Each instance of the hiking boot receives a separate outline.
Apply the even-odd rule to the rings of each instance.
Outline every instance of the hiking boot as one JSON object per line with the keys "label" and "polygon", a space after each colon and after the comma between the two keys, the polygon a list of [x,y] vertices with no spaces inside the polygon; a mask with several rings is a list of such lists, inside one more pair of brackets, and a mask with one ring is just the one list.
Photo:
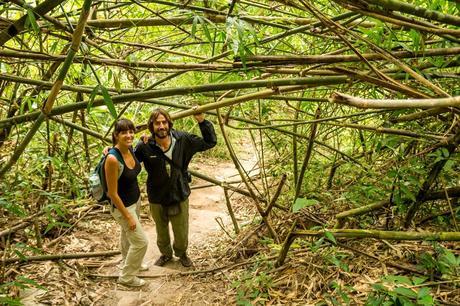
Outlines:
{"label": "hiking boot", "polygon": [[137,277],[133,277],[132,280],[128,281],[122,281],[119,277],[118,282],[119,284],[130,287],[140,287],[146,284],[146,281]]}
{"label": "hiking boot", "polygon": [[157,266],[163,266],[172,259],[172,256],[161,255],[156,261],[154,264]]}
{"label": "hiking boot", "polygon": [[182,255],[179,259],[180,263],[181,261],[182,266],[187,267],[189,267],[193,265],[193,263],[189,257],[186,254]]}

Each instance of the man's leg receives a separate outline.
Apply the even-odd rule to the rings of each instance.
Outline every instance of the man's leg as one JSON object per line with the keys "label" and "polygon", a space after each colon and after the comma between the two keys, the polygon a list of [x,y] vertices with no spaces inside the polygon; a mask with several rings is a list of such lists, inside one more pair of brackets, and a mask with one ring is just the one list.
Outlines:
{"label": "man's leg", "polygon": [[171,246],[170,239],[168,223],[168,218],[164,209],[162,205],[158,204],[154,204],[150,203],[150,211],[154,221],[157,235],[157,245],[159,249],[161,254],[170,258],[172,257],[173,253]]}
{"label": "man's leg", "polygon": [[174,242],[173,244],[174,252],[177,257],[181,257],[185,255],[187,250],[188,244],[189,219],[189,202],[188,198],[180,203],[180,213],[174,216],[170,216],[170,220],[171,222],[174,235]]}

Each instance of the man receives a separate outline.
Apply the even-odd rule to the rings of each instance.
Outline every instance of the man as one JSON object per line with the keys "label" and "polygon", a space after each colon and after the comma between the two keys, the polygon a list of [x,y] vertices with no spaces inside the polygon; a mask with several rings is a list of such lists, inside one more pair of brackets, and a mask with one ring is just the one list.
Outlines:
{"label": "man", "polygon": [[[193,263],[187,255],[189,219],[189,203],[188,198],[190,194],[188,166],[194,154],[214,147],[218,141],[212,123],[205,119],[203,114],[194,115],[195,120],[199,123],[202,137],[180,131],[172,130],[173,123],[168,112],[163,109],[159,108],[152,112],[147,125],[152,136],[145,142],[139,142],[135,150],[135,154],[139,161],[143,163],[148,174],[147,183],[147,191],[151,213],[156,225],[157,239],[157,245],[161,253],[160,257],[154,265],[162,266],[172,259],[173,251],[175,256],[179,258],[182,265],[189,268]],[[174,239],[172,248],[169,231],[169,222],[172,226]]]}

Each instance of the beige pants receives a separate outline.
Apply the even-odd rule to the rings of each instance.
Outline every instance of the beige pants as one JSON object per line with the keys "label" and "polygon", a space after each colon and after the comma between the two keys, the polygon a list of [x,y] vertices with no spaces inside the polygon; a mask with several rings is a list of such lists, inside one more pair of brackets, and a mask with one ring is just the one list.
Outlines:
{"label": "beige pants", "polygon": [[121,228],[120,243],[122,258],[125,261],[119,279],[121,281],[128,282],[132,280],[138,273],[147,249],[148,242],[139,220],[140,210],[140,198],[137,203],[127,207],[128,212],[133,216],[136,222],[136,230],[130,230],[127,220],[123,216],[117,208],[112,208],[111,213],[115,220],[120,224]]}

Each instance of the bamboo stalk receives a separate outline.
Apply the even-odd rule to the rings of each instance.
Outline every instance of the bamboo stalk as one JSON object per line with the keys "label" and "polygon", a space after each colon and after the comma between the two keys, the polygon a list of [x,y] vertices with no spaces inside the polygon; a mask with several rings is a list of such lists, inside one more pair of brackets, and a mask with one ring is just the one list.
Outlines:
{"label": "bamboo stalk", "polygon": [[[99,65],[111,65],[123,67],[148,68],[169,69],[183,69],[187,70],[198,69],[227,71],[236,68],[243,68],[242,62],[235,62],[231,64],[188,63],[163,62],[143,61],[130,61],[108,58],[102,58],[87,56],[76,56],[72,60],[76,63],[90,62]],[[319,55],[297,56],[260,56],[249,56],[245,65],[248,67],[268,67],[272,66],[293,64],[302,65],[347,63],[358,62],[363,59],[356,55]],[[398,51],[391,54],[398,59],[405,59],[422,58],[440,56],[454,56],[460,53],[460,47],[454,47],[450,48],[427,49],[422,52]],[[43,61],[62,62],[66,60],[66,56],[31,52],[4,50],[0,50],[0,57],[20,59],[30,59],[38,61]],[[368,61],[379,61],[389,59],[380,53],[368,53],[361,56]]]}
{"label": "bamboo stalk", "polygon": [[[423,32],[436,34],[446,39],[451,40],[457,40],[448,35],[456,36],[460,36],[460,31],[455,29],[443,28],[437,27],[432,24],[420,24],[414,19],[410,20],[402,16],[395,15],[394,13],[388,12],[378,12],[366,10],[358,10],[361,14],[370,16],[383,21],[384,22],[390,23],[404,27],[404,28],[415,29]],[[387,14],[388,16],[383,15]]]}
{"label": "bamboo stalk", "polygon": [[[362,59],[357,55],[352,55],[303,55],[287,56],[265,55],[260,55],[248,56],[246,65],[250,66],[264,67],[262,66],[273,65],[300,64],[304,65],[311,64],[326,64],[358,62]],[[415,58],[422,58],[438,56],[454,56],[460,54],[460,47],[453,47],[451,48],[446,48],[426,49],[422,51],[415,52],[407,51],[400,51],[392,52],[392,55],[396,58],[400,59]],[[380,53],[362,53],[362,57],[369,61],[379,61],[387,59]],[[241,64],[234,64],[235,68],[241,66]]]}
{"label": "bamboo stalk", "polygon": [[[22,77],[4,73],[0,73],[0,80],[4,80],[24,84],[35,85],[41,89],[46,88],[48,89],[52,87],[54,83],[46,81],[50,79],[51,75],[47,76],[44,80],[39,80]],[[94,86],[74,85],[67,85],[63,84],[61,88],[63,90],[74,92],[85,93],[90,94],[94,91]],[[122,88],[120,93],[127,93],[138,92],[142,90],[127,88]],[[118,93],[118,89],[108,87],[107,90],[113,93]],[[52,65],[57,67],[53,70],[53,74],[57,68],[61,62],[56,62]]]}
{"label": "bamboo stalk", "polygon": [[[339,213],[335,215],[335,218],[339,220],[354,216],[362,215],[366,213],[380,209],[391,204],[389,200],[383,200],[378,202],[359,207]],[[422,201],[427,201],[445,199],[447,192],[447,197],[456,198],[460,198],[460,186],[456,186],[458,187],[446,188],[444,192],[444,190],[436,191],[427,193]]]}
{"label": "bamboo stalk", "polygon": [[443,113],[445,113],[449,111],[449,109],[445,108],[434,108],[430,109],[414,113],[406,115],[403,115],[395,118],[391,118],[390,121],[392,123],[398,123],[412,121],[429,117],[439,115]]}
{"label": "bamboo stalk", "polygon": [[405,109],[420,108],[425,109],[439,107],[437,108],[446,107],[456,107],[460,106],[460,96],[445,98],[421,99],[366,99],[354,97],[340,92],[334,92],[329,99],[330,102],[343,104],[365,109]]}
{"label": "bamboo stalk", "polygon": [[[414,5],[410,3],[396,0],[366,0],[366,2],[372,4],[377,5],[391,11],[395,11],[402,12],[407,14],[416,16],[430,20],[435,20],[441,23],[457,26],[460,26],[460,17],[448,14],[445,14],[438,11],[427,9],[423,7]],[[348,1],[355,2],[354,0]]]}
{"label": "bamboo stalk", "polygon": [[[309,139],[304,159],[301,168],[299,172],[298,181],[296,182],[294,200],[298,198],[300,194],[303,180],[311,155],[313,148],[314,140],[316,136],[317,127],[318,125],[317,123],[313,123],[311,127],[311,130]],[[316,110],[315,117],[315,119],[319,119],[321,112],[321,108],[318,106]]]}
{"label": "bamboo stalk", "polygon": [[202,113],[211,110],[218,109],[224,107],[229,106],[240,103],[257,99],[261,99],[275,94],[285,92],[296,91],[305,88],[304,86],[292,86],[278,87],[274,86],[270,89],[269,89],[237,97],[234,98],[224,99],[220,101],[210,103],[192,108],[193,109],[186,110],[172,114],[172,118],[175,119],[183,118],[197,113]]}
{"label": "bamboo stalk", "polygon": [[436,140],[441,141],[445,141],[449,138],[445,137],[436,135],[424,134],[414,132],[406,130],[379,127],[375,127],[348,123],[340,123],[326,122],[325,125],[329,125],[343,127],[356,129],[360,131],[363,130],[373,131],[377,133],[397,135],[414,138],[422,138]]}
{"label": "bamboo stalk", "polygon": [[64,125],[81,132],[84,134],[89,135],[101,140],[106,143],[110,144],[112,143],[112,139],[108,137],[104,137],[104,136],[94,131],[84,127],[78,125],[72,122],[71,122],[54,116],[49,118],[52,120],[58,122]]}
{"label": "bamboo stalk", "polygon": [[329,232],[338,238],[356,238],[361,239],[370,238],[390,240],[411,240],[434,241],[460,241],[460,232],[421,232],[399,231],[366,230],[360,229],[331,229],[327,230],[316,231],[310,230],[297,230],[291,234],[297,237],[310,236],[319,237],[324,236],[325,232]]}
{"label": "bamboo stalk", "polygon": [[285,174],[283,174],[279,183],[277,189],[270,202],[267,206],[265,210],[264,215],[267,216],[269,215],[277,200],[286,181],[287,177],[287,175]]}
{"label": "bamboo stalk", "polygon": [[228,188],[225,187],[223,188],[224,192],[224,197],[225,195],[227,209],[231,218],[233,224],[234,230],[234,231],[237,235],[239,232],[239,228],[238,223],[235,217],[234,213],[230,200],[228,193]]}
{"label": "bamboo stalk", "polygon": [[[170,88],[117,95],[112,96],[112,100],[114,104],[132,101],[179,95],[183,95],[214,91],[220,91],[232,89],[257,88],[264,87],[274,88],[284,86],[287,88],[279,88],[278,91],[272,90],[267,90],[262,93],[254,93],[252,97],[259,98],[263,95],[268,96],[284,90],[295,90],[292,86],[296,85],[313,87],[345,83],[351,80],[347,77],[343,76],[332,76],[330,77],[318,77],[278,79],[266,80],[258,80],[231,82],[218,84],[208,84],[202,85]],[[36,120],[41,112],[37,111],[3,120],[0,120],[0,128],[29,121]],[[53,116],[71,112],[78,109],[87,109],[88,101],[80,102],[56,107],[52,109],[49,115]],[[93,100],[92,107],[96,107],[105,105],[102,98]],[[185,117],[195,112],[191,111],[184,114]],[[248,96],[243,98],[241,102],[247,101]],[[221,103],[226,103],[225,100]],[[202,108],[207,110],[207,107]]]}

